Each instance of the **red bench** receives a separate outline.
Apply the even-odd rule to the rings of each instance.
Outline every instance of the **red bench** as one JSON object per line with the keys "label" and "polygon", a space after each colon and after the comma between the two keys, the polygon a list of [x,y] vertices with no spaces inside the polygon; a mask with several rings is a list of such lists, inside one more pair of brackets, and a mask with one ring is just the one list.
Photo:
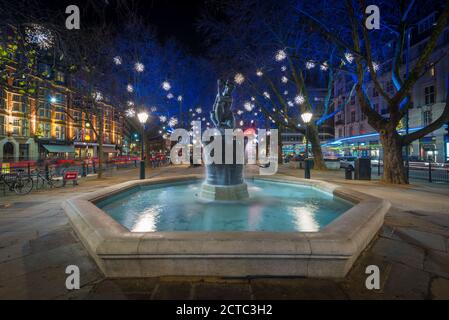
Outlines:
{"label": "red bench", "polygon": [[63,175],[63,186],[65,186],[67,182],[68,181],[72,181],[74,186],[77,185],[78,185],[78,171],[65,171]]}

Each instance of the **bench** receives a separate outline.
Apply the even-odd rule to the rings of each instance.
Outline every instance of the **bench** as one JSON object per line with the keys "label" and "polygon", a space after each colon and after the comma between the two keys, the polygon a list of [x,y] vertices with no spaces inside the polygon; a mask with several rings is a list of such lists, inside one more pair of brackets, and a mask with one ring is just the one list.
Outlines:
{"label": "bench", "polygon": [[78,171],[65,171],[63,175],[63,184],[64,188],[67,182],[68,181],[72,181],[74,186],[77,185],[78,185]]}

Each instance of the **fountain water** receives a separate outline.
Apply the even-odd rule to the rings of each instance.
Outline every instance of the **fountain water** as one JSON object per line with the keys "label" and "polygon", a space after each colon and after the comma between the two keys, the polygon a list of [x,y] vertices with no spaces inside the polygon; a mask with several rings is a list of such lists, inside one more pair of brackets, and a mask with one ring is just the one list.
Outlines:
{"label": "fountain water", "polygon": [[[206,178],[202,186],[200,194],[201,197],[210,200],[241,200],[249,197],[247,185],[244,180],[243,170],[245,165],[237,163],[236,158],[236,141],[233,141],[231,148],[226,148],[226,143],[224,138],[222,141],[222,164],[213,163],[206,166]],[[211,119],[217,130],[218,128],[223,138],[226,129],[235,129],[235,119],[231,110],[232,102],[232,93],[235,87],[232,81],[224,82],[218,79],[218,91],[211,115]],[[225,163],[226,153],[227,150],[233,150],[233,159],[232,163]]]}

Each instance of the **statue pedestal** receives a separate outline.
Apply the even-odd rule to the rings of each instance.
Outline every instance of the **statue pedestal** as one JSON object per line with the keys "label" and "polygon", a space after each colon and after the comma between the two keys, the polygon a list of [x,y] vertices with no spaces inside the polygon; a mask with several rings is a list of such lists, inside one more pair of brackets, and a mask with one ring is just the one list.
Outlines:
{"label": "statue pedestal", "polygon": [[247,184],[245,183],[234,185],[212,185],[207,183],[203,183],[201,188],[200,197],[204,199],[211,200],[234,201],[245,199],[249,198],[248,190],[247,188]]}

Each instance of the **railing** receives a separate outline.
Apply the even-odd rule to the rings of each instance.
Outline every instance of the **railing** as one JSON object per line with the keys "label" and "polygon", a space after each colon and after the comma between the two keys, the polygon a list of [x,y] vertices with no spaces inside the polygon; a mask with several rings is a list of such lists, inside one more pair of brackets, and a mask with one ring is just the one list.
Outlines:
{"label": "railing", "polygon": [[[444,182],[449,183],[449,164],[440,163],[424,162],[409,162],[409,179],[414,180],[425,180],[429,182]],[[377,161],[372,164],[372,175],[382,176],[383,172],[383,163]]]}
{"label": "railing", "polygon": [[[74,160],[66,160],[61,159],[57,160],[39,161],[33,160],[27,161],[5,162],[0,163],[1,174],[12,174],[19,173],[31,176],[34,176],[34,171],[38,170],[40,172],[45,176],[47,176],[51,173],[57,177],[62,177],[66,171],[77,171],[80,178],[84,178],[90,175],[98,173],[98,159]],[[106,174],[116,170],[137,168],[140,160],[136,157],[118,157],[111,159],[105,160],[102,165],[103,171]],[[5,196],[7,189],[5,185],[0,185],[0,189]],[[38,183],[36,183],[34,189],[42,188]]]}

